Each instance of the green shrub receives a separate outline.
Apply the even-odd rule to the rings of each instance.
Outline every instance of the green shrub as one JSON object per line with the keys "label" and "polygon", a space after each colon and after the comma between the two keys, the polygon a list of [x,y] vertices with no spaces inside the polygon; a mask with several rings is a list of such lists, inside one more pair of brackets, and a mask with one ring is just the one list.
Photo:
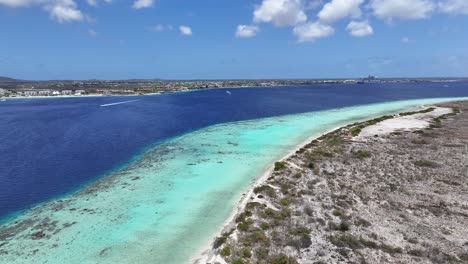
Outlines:
{"label": "green shrub", "polygon": [[335,236],[331,236],[328,238],[330,242],[334,245],[338,247],[347,247],[353,249],[358,249],[362,248],[362,245],[359,240],[355,237],[351,235],[339,235]]}
{"label": "green shrub", "polygon": [[223,257],[227,257],[231,255],[231,247],[227,246],[226,246],[220,251],[220,255]]}
{"label": "green shrub", "polygon": [[245,258],[250,258],[252,256],[251,251],[251,250],[247,248],[243,248],[245,249],[242,249],[241,254],[242,257]]}
{"label": "green shrub", "polygon": [[361,159],[367,158],[371,156],[369,152],[364,150],[359,150],[355,152],[354,151],[354,155],[357,157]]}
{"label": "green shrub", "polygon": [[236,259],[232,261],[231,264],[244,264],[244,263],[242,259]]}
{"label": "green shrub", "polygon": [[436,164],[434,162],[426,160],[417,160],[419,161],[415,161],[414,163],[416,166],[425,167],[435,167]]}
{"label": "green shrub", "polygon": [[378,248],[378,244],[376,242],[369,240],[363,239],[365,238],[360,237],[359,242],[365,247],[371,248],[375,249]]}
{"label": "green shrub", "polygon": [[394,254],[400,254],[402,253],[402,249],[399,247],[394,247],[386,244],[382,244],[380,247],[382,250],[383,251],[393,255]]}
{"label": "green shrub", "polygon": [[270,225],[266,222],[262,222],[261,224],[260,222],[260,227],[261,229],[266,230],[270,228]]}
{"label": "green shrub", "polygon": [[277,171],[281,170],[285,168],[285,163],[283,162],[276,162],[275,165],[274,170]]}
{"label": "green shrub", "polygon": [[335,208],[332,212],[333,215],[336,216],[341,216],[344,214],[340,211],[342,210],[336,209]]}
{"label": "green shrub", "polygon": [[218,248],[226,242],[227,238],[226,236],[223,236],[216,238],[213,246],[216,250]]}
{"label": "green shrub", "polygon": [[254,188],[254,192],[255,194],[262,193],[268,195],[268,196],[273,198],[276,197],[276,193],[274,188],[268,185],[264,185]]}
{"label": "green shrub", "polygon": [[359,127],[354,127],[349,130],[351,134],[353,137],[357,136],[361,133],[362,129],[362,127],[358,126]]}
{"label": "green shrub", "polygon": [[237,226],[238,230],[243,231],[245,232],[249,230],[250,224],[246,222],[241,222],[243,223],[239,223]]}
{"label": "green shrub", "polygon": [[349,231],[350,229],[350,224],[344,221],[342,221],[338,227],[338,230],[345,232],[345,231]]}
{"label": "green shrub", "polygon": [[290,198],[282,198],[280,201],[281,205],[285,206],[289,206],[292,202],[292,199]]}

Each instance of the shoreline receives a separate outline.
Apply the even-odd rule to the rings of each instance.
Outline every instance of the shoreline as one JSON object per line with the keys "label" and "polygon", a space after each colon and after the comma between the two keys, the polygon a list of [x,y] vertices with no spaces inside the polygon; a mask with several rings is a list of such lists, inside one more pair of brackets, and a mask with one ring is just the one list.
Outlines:
{"label": "shoreline", "polygon": [[[240,200],[235,204],[235,208],[219,230],[211,238],[192,258],[191,256],[189,263],[198,264],[215,263],[219,262],[223,264],[227,263],[217,255],[213,254],[214,250],[212,246],[215,239],[224,233],[235,227],[235,223],[234,221],[237,216],[245,210],[246,206],[253,194],[254,189],[264,184],[274,171],[274,162],[265,168],[265,169],[252,183],[246,191],[242,192]],[[320,137],[324,136],[349,126],[357,121],[350,121],[350,122],[333,128],[324,132],[313,135],[300,143],[285,155],[277,160],[281,162],[286,161],[297,153],[296,152]],[[429,107],[434,104],[422,104],[417,106],[408,108],[392,115],[397,115],[404,112],[411,111],[415,111]],[[362,122],[372,118],[367,118],[357,122]]]}
{"label": "shoreline", "polygon": [[[212,253],[213,249],[211,247],[215,238],[232,228],[233,228],[234,222],[235,217],[244,210],[249,200],[252,195],[255,188],[263,184],[268,178],[274,170],[274,163],[267,166],[263,172],[253,182],[246,191],[242,192],[240,200],[236,203],[235,208],[230,215],[228,219],[224,222],[222,226],[215,234],[202,248],[195,256],[191,257],[189,263],[199,264],[203,264],[207,263],[211,261],[225,261],[220,259],[207,259],[214,256],[208,254]],[[296,151],[302,148],[310,143],[310,142],[319,138],[322,136],[333,132],[344,127],[348,126],[350,124],[344,124],[346,125],[338,126],[325,132],[315,135],[311,136],[304,141],[299,144],[293,149],[280,159],[278,161],[285,161],[296,153]]]}
{"label": "shoreline", "polygon": [[[422,104],[414,108],[409,108],[405,111],[403,111],[393,114],[391,118],[387,116],[381,116],[375,119],[370,119],[366,120],[368,121],[351,123],[347,125],[343,125],[331,130],[327,132],[321,133],[320,136],[313,136],[309,138],[295,149],[298,150],[314,140],[324,136],[324,141],[329,140],[325,138],[332,138],[336,135],[344,135],[342,129],[344,128],[345,131],[353,131],[353,128],[359,127],[359,133],[356,137],[353,132],[353,137],[347,139],[349,142],[345,144],[362,148],[366,149],[366,147],[373,146],[372,144],[377,144],[374,148],[379,146],[378,144],[385,144],[387,137],[409,137],[410,139],[416,137],[424,137],[424,134],[429,133],[438,133],[436,132],[431,132],[435,129],[439,129],[442,128],[442,131],[451,128],[443,128],[441,120],[450,119],[448,120],[453,120],[452,116],[457,116],[460,112],[458,107],[465,105],[465,109],[466,111],[467,99],[461,100],[447,101],[443,102],[426,104]],[[239,251],[246,240],[243,240],[248,238],[247,234],[252,234],[248,232],[254,232],[255,228],[259,229],[256,227],[250,231],[239,229],[239,224],[247,225],[251,225],[252,223],[247,221],[260,221],[262,218],[261,214],[260,217],[256,215],[259,211],[263,211],[261,206],[257,207],[246,208],[248,201],[258,202],[262,205],[269,210],[273,209],[274,211],[279,210],[275,208],[282,208],[282,206],[277,207],[278,204],[274,200],[275,198],[270,199],[261,197],[261,198],[255,196],[253,192],[254,188],[263,184],[266,186],[274,186],[278,185],[270,181],[269,176],[274,177],[276,182],[277,177],[283,177],[286,179],[291,180],[291,171],[301,171],[302,169],[296,165],[298,160],[304,159],[304,154],[299,154],[294,157],[294,150],[283,157],[280,161],[286,162],[285,167],[286,172],[278,174],[277,172],[273,170],[273,165],[270,165],[263,175],[256,180],[242,196],[241,201],[237,204],[236,209],[232,214],[232,216],[226,222],[221,230],[211,240],[209,245],[199,254],[195,257],[193,257],[191,263],[201,264],[210,263],[228,263],[231,261],[238,261],[242,262],[241,258],[243,253],[240,253]],[[350,221],[352,215],[346,215],[341,211],[340,212],[338,208],[333,211],[332,221],[341,218],[342,224],[338,226],[332,223],[328,228],[332,229],[324,229],[329,231],[334,230],[338,230],[337,235],[331,236],[325,234],[326,239],[322,240],[323,238],[319,236],[317,237],[312,236],[312,246],[308,245],[304,251],[297,249],[297,253],[293,253],[292,248],[289,248],[291,245],[281,248],[276,247],[277,245],[272,247],[277,249],[272,252],[276,252],[276,254],[283,253],[280,255],[276,255],[277,257],[282,256],[286,259],[290,259],[294,263],[296,257],[300,258],[299,259],[299,263],[310,263],[306,261],[310,261],[316,253],[315,259],[323,258],[327,259],[326,263],[340,263],[348,258],[348,254],[349,250],[341,249],[348,246],[346,243],[357,243],[355,247],[359,248],[364,247],[368,247],[379,250],[379,249],[389,254],[393,257],[401,258],[398,256],[394,256],[394,254],[407,254],[419,257],[423,256],[418,249],[413,249],[409,250],[407,247],[403,249],[401,244],[395,241],[399,241],[394,237],[389,238],[390,240],[390,245],[382,241],[380,245],[361,237],[357,242],[353,242],[355,238],[353,236],[355,232],[352,232],[353,235],[344,235],[343,232],[350,230],[349,224],[345,222],[346,226],[342,227],[344,221]],[[412,162],[417,166],[437,168],[442,166],[437,159],[436,162],[426,160],[417,160]],[[336,256],[332,249],[324,249],[327,239],[331,239],[331,243],[338,248],[337,252],[342,255]],[[370,153],[364,150],[359,150],[358,154],[362,155],[361,160],[369,157],[373,154],[372,150]],[[411,143],[416,145],[421,144],[433,144],[421,139],[412,139]],[[213,244],[216,238],[220,238],[221,236],[225,239],[220,243],[221,247],[213,248]],[[247,245],[245,245],[244,252],[247,248],[251,252],[247,258],[251,261],[259,261],[254,257],[252,260],[250,257],[254,251],[254,247],[251,248]],[[357,219],[362,219],[361,225],[367,228],[367,225],[371,226],[371,224],[364,219],[360,218],[360,214],[358,214]],[[336,171],[332,172],[328,172],[325,170],[326,175],[333,175],[331,176],[327,176],[333,178],[334,180]],[[459,183],[455,184],[450,180],[444,180],[443,182],[447,184],[458,186]],[[371,252],[371,258],[378,259],[382,256],[380,254],[374,255]],[[234,217],[243,215],[242,220],[241,219],[238,225],[237,221],[237,217],[235,222]],[[457,143],[452,145],[447,143],[444,147],[458,147]],[[351,148],[350,153],[345,155],[358,155]],[[317,166],[312,167],[314,171],[313,174],[319,175],[318,170],[316,173]],[[462,255],[457,256],[460,258],[464,259],[468,257],[468,254]],[[313,145],[318,147],[320,152],[321,140],[320,142]],[[352,244],[348,244],[352,251],[356,249]],[[449,121],[449,127],[453,127],[454,125],[453,121]],[[402,122],[401,126],[394,126],[394,123]],[[330,210],[330,207],[325,207],[322,203],[322,207],[324,207],[325,211]],[[439,250],[434,253],[424,253],[429,255],[434,254],[438,255]],[[316,210],[320,211],[320,209],[311,207],[315,209],[310,209],[312,213]],[[413,209],[410,211],[407,210],[407,213],[412,214],[415,209]],[[377,240],[377,237],[372,237],[376,233],[372,233],[370,237]],[[356,231],[361,231],[362,227],[356,227]],[[404,239],[407,240],[412,244],[416,244],[413,242],[407,238]],[[421,110],[413,113],[413,111],[415,108]],[[379,131],[380,135],[375,134],[375,137],[373,132],[376,132]],[[390,153],[381,153],[384,155],[393,155]],[[429,211],[437,216],[438,212],[434,213],[433,211],[429,210]],[[411,224],[408,224],[405,228],[411,228]],[[421,125],[420,120],[426,123],[425,125]],[[247,217],[252,217],[251,220],[247,220],[246,221]],[[316,248],[322,248],[325,252],[319,250]],[[384,229],[386,231],[382,231],[382,234],[389,232]],[[354,255],[350,255],[349,258],[353,259]],[[463,122],[459,128],[463,129]],[[400,256],[406,260],[407,256]],[[298,208],[297,205],[293,205],[293,208]],[[323,184],[322,180],[317,186]],[[385,235],[384,237],[378,239],[385,240]],[[366,213],[372,215],[372,211]],[[374,221],[377,219],[375,217],[371,219]],[[223,255],[223,251],[229,253]],[[331,217],[326,214],[325,212],[325,217]],[[361,128],[362,130],[363,136],[361,136]],[[302,205],[307,207],[307,203]],[[341,205],[337,207],[341,210],[341,206]],[[409,229],[411,233],[415,231]],[[340,242],[339,240],[344,240],[344,242]],[[386,204],[380,203],[381,206]],[[460,183],[462,187],[464,183]],[[463,215],[463,211],[459,213]],[[356,256],[360,256],[359,252]],[[393,185],[389,188],[394,188]],[[296,221],[295,225],[299,224]],[[309,222],[309,225],[314,225]],[[312,231],[313,233],[318,232],[316,231]],[[247,226],[248,230],[251,229]],[[465,133],[462,131],[462,135]],[[405,155],[400,153],[399,155]],[[337,193],[337,190],[333,191]],[[337,195],[341,192],[339,192],[335,195]],[[276,197],[275,195],[270,197]],[[312,203],[311,206],[315,206]],[[264,232],[267,232],[266,228]],[[319,243],[316,245],[313,243]],[[394,246],[396,242],[397,246]],[[225,262],[227,258],[228,262]],[[376,120],[377,123],[373,122]],[[355,224],[354,221],[351,223]],[[307,176],[309,173],[307,171]],[[285,232],[288,227],[286,227]],[[273,174],[274,171],[276,174]],[[332,231],[333,232],[337,232],[337,231]],[[447,235],[450,233],[444,234]],[[331,208],[333,209],[333,205]],[[338,235],[341,233],[342,235]],[[447,257],[446,255],[443,257]],[[238,257],[237,259],[234,257]],[[232,230],[229,232],[227,231]],[[221,251],[219,250],[224,249]],[[444,123],[445,126],[445,120]]]}
{"label": "shoreline", "polygon": [[[228,264],[220,255],[215,253],[216,251],[213,247],[213,242],[223,234],[231,230],[235,229],[237,223],[235,221],[236,216],[240,215],[246,208],[249,201],[255,201],[254,195],[254,189],[266,183],[267,179],[271,176],[274,171],[274,162],[272,163],[255,179],[246,191],[242,192],[240,200],[235,204],[235,208],[219,230],[211,238],[192,258],[191,256],[189,263],[198,264],[215,263]],[[312,142],[322,137],[358,123],[365,122],[366,120],[370,120],[373,118],[369,118],[358,121],[350,121],[350,122],[333,128],[324,132],[313,135],[308,138],[299,144],[280,159],[277,160],[280,162],[286,162],[300,150]],[[395,118],[402,118],[398,115],[402,113],[435,107],[440,104],[446,104],[451,102],[447,102],[428,104],[423,104],[400,111],[391,115]],[[453,102],[465,102],[468,100],[454,100]]]}
{"label": "shoreline", "polygon": [[[383,111],[394,113],[402,111],[403,111],[402,105],[398,103],[393,102],[389,104],[398,105],[400,105],[398,107],[394,106],[393,109],[395,110],[390,110],[392,108],[388,108],[386,111],[387,108],[382,108],[381,110],[377,110],[376,114],[372,115],[372,116],[362,117],[362,115],[354,114],[349,114],[352,116],[354,115],[354,118],[345,119],[341,113],[342,111],[346,109],[338,109],[338,111],[332,111],[328,114],[333,114],[332,117],[334,114],[336,121],[332,123],[330,121],[328,126],[324,126],[323,128],[330,128],[335,127],[333,129],[328,129],[328,131],[332,131],[336,130],[337,127],[339,128],[347,125],[351,122],[354,122],[358,120],[370,118],[374,116],[379,116],[386,113]],[[326,131],[321,133],[318,129],[312,132],[311,131],[311,130],[304,131],[304,129],[303,129],[301,135],[300,133],[300,137],[298,137],[294,140],[290,139],[290,143],[288,148],[283,148],[282,153],[288,153],[282,157],[278,157],[278,153],[277,155],[272,155],[272,161],[277,161],[278,159],[283,160],[287,159],[289,157],[294,154],[295,149],[299,148],[302,146],[307,145],[308,141],[313,140],[313,138],[316,138],[321,136],[322,134],[331,133]],[[93,193],[98,193],[99,195],[108,196],[111,198],[109,195],[106,194],[108,192],[96,192],[102,189],[109,188],[113,188],[113,186],[118,186],[116,185],[120,182],[124,183],[120,180],[128,180],[128,183],[132,185],[133,186],[137,185],[140,187],[145,187],[142,189],[147,188],[142,185],[138,185],[139,182],[141,182],[140,176],[143,176],[141,175],[137,175],[141,173],[138,173],[136,170],[135,173],[132,173],[127,176],[123,178],[119,175],[115,175],[115,177],[108,178],[108,179],[97,186],[94,186],[96,188],[92,188],[93,186],[92,186],[84,192],[84,194],[88,193],[89,190],[90,197],[93,196]],[[258,175],[257,176],[257,177],[250,177],[249,181],[244,183],[246,183],[244,188],[247,187],[251,187],[248,189],[252,192],[253,188],[258,185],[253,185],[255,184],[259,184],[260,179],[262,177],[258,177],[261,173],[254,173]],[[268,166],[265,166],[272,163],[267,161],[266,165],[262,168],[263,166],[257,169],[256,171],[259,172],[263,172],[263,177],[268,177],[269,173],[271,173],[272,167],[272,165]],[[420,103],[418,104],[406,102],[404,109],[411,109],[418,108],[422,105],[425,105],[429,103]],[[297,120],[299,121],[291,121],[297,123],[295,124],[302,127],[304,123],[301,123],[305,120],[307,120],[311,121],[310,116],[299,119]],[[229,207],[235,208],[238,203],[237,198],[231,200],[229,205],[231,206]],[[270,124],[278,125],[285,121],[281,120],[277,120],[277,118],[273,118],[274,122],[266,122]],[[81,223],[79,223],[73,226],[72,229],[78,230],[82,231],[87,229],[81,229]],[[72,209],[69,214],[70,216],[74,216],[75,214],[75,210],[75,206],[70,206],[69,209]],[[208,131],[215,132],[216,128],[220,128],[216,126],[212,126],[214,127],[204,129],[203,131]],[[154,157],[154,159],[160,156],[156,155],[149,155],[149,156],[145,158],[149,158],[147,161],[151,162]],[[245,197],[244,200],[244,204],[249,202],[249,196],[244,192],[244,195],[241,197]],[[54,204],[59,208],[62,208],[65,204],[60,201],[56,201],[58,202]],[[67,235],[74,236],[75,232],[74,231],[70,229],[72,231],[61,231],[63,232],[61,233],[66,232],[69,233],[64,235]],[[143,194],[149,192],[145,192],[137,191],[139,192],[137,193],[142,195],[142,199],[146,200],[148,198]],[[102,220],[105,221],[112,218],[108,217],[110,216],[103,215],[102,214]],[[215,145],[217,144],[213,145],[214,150],[209,152],[217,153],[219,149]],[[309,126],[310,128],[312,123],[314,126],[320,127],[320,123],[317,125],[313,120],[311,124],[309,121]],[[129,205],[129,209],[134,208],[133,204],[139,204],[140,202],[141,201],[137,201],[137,203],[131,202],[133,203]],[[133,194],[128,196],[129,200],[135,198],[135,194]],[[235,211],[233,210],[226,210],[230,214],[234,214],[235,216]],[[235,196],[239,198],[243,192],[241,191],[239,192],[235,192],[239,194]],[[200,250],[197,250],[196,253],[200,252],[209,247],[204,247]],[[223,142],[225,142],[226,138],[222,137],[218,138]],[[216,224],[217,227],[219,223],[224,223],[224,219],[220,219],[222,220],[217,223]],[[190,258],[192,254],[190,253],[188,257],[187,256],[186,260],[192,259],[194,258]],[[206,136],[199,133],[195,133],[200,135],[202,139]],[[100,216],[98,215],[94,215],[89,217],[95,218]],[[154,219],[150,217],[144,217],[141,219]],[[216,233],[217,228],[213,228],[214,231],[213,234],[217,234]],[[133,181],[131,177],[135,176],[136,181]],[[68,225],[74,222],[69,221],[71,222],[69,223],[64,223],[64,225]],[[200,245],[205,243],[201,242],[206,240],[203,238],[204,239],[200,241]],[[138,256],[137,251],[134,251],[135,255],[135,257]],[[115,179],[119,180],[118,182],[114,183],[113,180]],[[125,208],[120,205],[118,206],[122,208],[122,210],[126,210]],[[266,141],[265,143],[271,145],[270,141]],[[140,190],[136,186],[134,189],[132,186],[132,189]],[[310,134],[311,132],[313,135],[308,137],[306,136]],[[50,217],[50,214],[44,215],[46,214],[42,215],[45,216]],[[301,142],[298,144],[294,144],[294,142],[298,142],[299,141]],[[59,220],[64,220],[61,215]],[[223,228],[225,227],[223,225],[219,225],[222,229]],[[291,134],[284,134],[283,136],[283,137]],[[155,245],[150,243],[149,243],[148,246]],[[335,126],[338,124],[343,124],[341,125],[336,127]],[[35,242],[31,242],[31,245],[34,245]],[[125,175],[125,171],[120,174]],[[197,244],[195,244],[195,248],[198,248]],[[136,166],[131,166],[134,168],[128,168],[131,169],[136,168],[134,167]],[[200,143],[201,145],[201,140],[200,142],[196,140],[195,141]],[[208,140],[212,140],[215,138],[211,138]],[[159,204],[158,206],[153,208],[159,208]],[[87,206],[83,208],[83,210],[87,208]],[[112,199],[108,201],[111,202],[113,201],[110,201],[115,199]],[[205,241],[210,241],[209,244],[212,240],[207,240]],[[218,153],[215,155],[219,157]],[[227,217],[228,214],[223,215]],[[222,124],[222,126],[226,125],[227,124]],[[252,176],[256,176],[256,175],[251,174]],[[457,99],[451,99],[453,101]],[[304,141],[303,138],[307,138]],[[194,140],[190,140],[191,143]],[[188,164],[191,161],[187,161]],[[84,199],[80,201],[84,202]],[[103,208],[109,208],[107,206]],[[209,235],[205,237],[211,237]],[[364,106],[367,107],[372,107],[370,106]],[[102,199],[101,199],[99,200],[106,201]],[[278,139],[275,139],[275,143],[276,141]],[[145,252],[149,252],[147,251],[142,251]],[[443,100],[447,100],[449,99],[445,99]],[[327,120],[331,120],[329,119],[327,118]],[[109,187],[108,185],[107,183],[109,183]],[[127,191],[123,191],[121,192],[125,192]],[[88,212],[90,211],[86,211],[84,212]],[[8,246],[4,246],[4,248],[6,247]],[[195,252],[195,250],[191,251]],[[44,255],[42,256],[46,256],[48,255]],[[47,234],[47,231],[43,231],[46,232]],[[294,120],[294,118],[291,119]],[[31,249],[33,249],[32,246]],[[343,121],[346,120],[348,121]],[[209,142],[212,143],[214,142]],[[150,164],[152,163],[147,163]],[[92,214],[94,213],[89,213]],[[149,231],[151,230],[146,230]]]}

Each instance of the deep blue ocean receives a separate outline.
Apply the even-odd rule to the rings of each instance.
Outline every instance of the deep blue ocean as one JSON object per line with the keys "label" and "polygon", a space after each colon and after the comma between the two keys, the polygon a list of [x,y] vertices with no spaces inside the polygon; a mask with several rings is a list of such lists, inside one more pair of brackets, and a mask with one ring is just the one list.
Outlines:
{"label": "deep blue ocean", "polygon": [[[459,82],[441,83],[374,84],[354,85],[323,85],[230,89],[220,89],[136,97],[106,97],[31,99],[13,99],[0,103],[0,218],[43,201],[65,194],[121,166],[147,147],[159,141],[196,130],[208,126],[221,123],[330,109],[356,105],[410,99],[468,96],[468,83]],[[125,101],[132,102],[107,106],[100,106]]]}

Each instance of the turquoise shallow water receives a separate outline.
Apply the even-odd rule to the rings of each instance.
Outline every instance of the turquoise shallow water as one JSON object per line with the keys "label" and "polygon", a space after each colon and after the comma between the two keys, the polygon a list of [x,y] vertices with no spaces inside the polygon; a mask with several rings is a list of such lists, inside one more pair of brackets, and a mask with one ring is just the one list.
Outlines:
{"label": "turquoise shallow water", "polygon": [[316,135],[342,125],[391,113],[401,112],[420,105],[448,101],[454,99],[424,99],[351,107],[325,111],[222,124],[209,127],[169,140],[148,150],[139,156],[125,168],[106,177],[82,190],[62,199],[49,202],[26,212],[0,229],[7,242],[0,247],[0,263],[185,263],[208,243],[229,217],[241,195],[273,162],[281,158],[311,136]]}

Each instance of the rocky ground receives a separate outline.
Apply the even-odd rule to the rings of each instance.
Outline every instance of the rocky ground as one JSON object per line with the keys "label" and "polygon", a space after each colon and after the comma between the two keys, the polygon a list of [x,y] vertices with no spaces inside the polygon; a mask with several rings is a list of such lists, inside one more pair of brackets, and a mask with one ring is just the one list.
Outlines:
{"label": "rocky ground", "polygon": [[[429,108],[418,113],[405,113],[395,117],[389,116],[345,127],[323,136],[307,145],[290,158],[275,164],[275,170],[265,183],[255,188],[250,201],[223,235],[213,242],[214,253],[218,255],[218,259],[211,262],[244,263],[462,263],[468,263],[468,101],[441,105],[451,111]],[[372,135],[369,131],[375,131],[375,125],[393,119],[423,115],[431,112],[439,113],[430,118],[428,126],[410,129],[396,128]]]}

